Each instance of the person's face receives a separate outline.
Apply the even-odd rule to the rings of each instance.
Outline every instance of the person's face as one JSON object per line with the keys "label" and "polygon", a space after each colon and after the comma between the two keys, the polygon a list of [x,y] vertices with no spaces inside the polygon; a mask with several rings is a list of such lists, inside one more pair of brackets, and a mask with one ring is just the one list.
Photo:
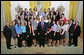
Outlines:
{"label": "person's face", "polygon": [[50,16],[51,15],[48,15],[48,19]]}
{"label": "person's face", "polygon": [[46,12],[46,9],[44,9],[44,12]]}
{"label": "person's face", "polygon": [[49,19],[49,22],[51,22],[51,19]]}
{"label": "person's face", "polygon": [[76,26],[80,23],[76,22]]}
{"label": "person's face", "polygon": [[50,10],[51,9],[48,9],[48,13]]}
{"label": "person's face", "polygon": [[24,16],[24,11],[23,14]]}
{"label": "person's face", "polygon": [[58,11],[55,12],[58,13]]}
{"label": "person's face", "polygon": [[53,21],[53,24],[55,24],[55,21]]}
{"label": "person's face", "polygon": [[76,21],[76,18],[74,18],[74,21]]}
{"label": "person's face", "polygon": [[32,14],[32,18],[33,20],[33,16]]}
{"label": "person's face", "polygon": [[55,15],[52,17],[55,18]]}
{"label": "person's face", "polygon": [[64,15],[60,15],[63,17],[64,17]]}
{"label": "person's face", "polygon": [[47,17],[45,17],[45,20],[47,20]]}
{"label": "person's face", "polygon": [[61,24],[63,24],[63,21],[61,21]]}
{"label": "person's face", "polygon": [[53,12],[51,12],[51,15],[53,15]]}
{"label": "person's face", "polygon": [[8,21],[7,23],[8,27],[10,25]]}
{"label": "person's face", "polygon": [[35,12],[37,10],[36,6],[35,8]]}
{"label": "person's face", "polygon": [[25,23],[27,26],[27,21]]}
{"label": "person's face", "polygon": [[72,20],[70,20],[70,23],[72,23]]}
{"label": "person's face", "polygon": [[27,11],[27,8],[24,10]]}
{"label": "person's face", "polygon": [[57,21],[57,26],[59,23],[59,21]]}
{"label": "person's face", "polygon": [[68,21],[66,21],[66,24],[68,24]]}
{"label": "person's face", "polygon": [[18,20],[19,25],[20,23],[20,21]]}
{"label": "person's face", "polygon": [[20,12],[17,13],[20,15]]}
{"label": "person's face", "polygon": [[22,22],[23,27],[24,26],[24,22]]}
{"label": "person's face", "polygon": [[42,17],[41,20],[42,21],[45,19]]}
{"label": "person's face", "polygon": [[13,25],[15,25],[15,21],[13,21]]}
{"label": "person's face", "polygon": [[16,15],[16,18],[18,18],[18,15]]}

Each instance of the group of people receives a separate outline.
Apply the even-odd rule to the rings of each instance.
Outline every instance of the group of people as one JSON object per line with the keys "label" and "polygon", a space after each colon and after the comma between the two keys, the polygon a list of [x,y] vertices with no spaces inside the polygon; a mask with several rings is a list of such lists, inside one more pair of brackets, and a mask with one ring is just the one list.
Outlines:
{"label": "group of people", "polygon": [[16,19],[12,21],[12,25],[10,27],[9,22],[8,20],[7,22],[3,29],[3,33],[6,39],[7,50],[8,49],[12,49],[10,48],[11,44],[11,35],[13,38],[13,45],[16,49],[16,46],[20,47],[24,46],[23,47],[29,46],[27,47],[33,46],[31,45],[37,46],[38,43],[40,48],[42,45],[44,48],[46,43],[49,47],[51,46],[56,47],[54,46],[59,47],[59,45],[68,46],[66,45],[70,46],[72,45],[77,46],[78,44],[77,45],[78,41],[78,37],[80,36],[81,30],[80,25],[79,27],[79,22],[75,20],[77,19],[75,18],[68,20],[65,18],[64,13],[59,10],[56,10],[56,13],[54,8],[53,7],[50,11],[50,8],[48,8],[48,12],[47,13],[45,8],[42,12],[42,10],[41,8],[39,12],[37,12],[37,8],[36,7],[33,9],[33,13],[30,7],[29,11],[28,12],[26,7],[24,11],[22,10],[24,9],[20,8],[17,15],[15,15]]}

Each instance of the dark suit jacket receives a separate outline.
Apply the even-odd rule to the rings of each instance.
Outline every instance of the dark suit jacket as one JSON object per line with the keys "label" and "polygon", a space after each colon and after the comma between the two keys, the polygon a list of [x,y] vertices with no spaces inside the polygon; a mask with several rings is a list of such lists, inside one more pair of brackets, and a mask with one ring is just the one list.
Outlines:
{"label": "dark suit jacket", "polygon": [[37,27],[38,31],[38,32],[42,32],[46,33],[47,31],[47,27],[45,22],[44,21],[43,28],[42,30],[42,22],[39,22],[38,25],[38,29]]}
{"label": "dark suit jacket", "polygon": [[3,35],[6,37],[11,37],[12,33],[10,28],[6,25],[5,25],[3,29]]}
{"label": "dark suit jacket", "polygon": [[79,35],[80,37],[81,29],[79,25],[75,27],[77,28],[74,30],[74,34],[73,35],[78,37]]}
{"label": "dark suit jacket", "polygon": [[69,29],[69,35],[73,34],[74,32],[74,26],[76,26],[72,23]]}

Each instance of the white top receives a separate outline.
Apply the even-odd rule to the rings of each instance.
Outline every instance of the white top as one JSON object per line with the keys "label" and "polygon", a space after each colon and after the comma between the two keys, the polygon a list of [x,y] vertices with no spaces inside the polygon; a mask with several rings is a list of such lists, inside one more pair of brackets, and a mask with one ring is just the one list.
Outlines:
{"label": "white top", "polygon": [[60,34],[64,34],[65,30],[65,25],[64,25],[60,27],[62,28],[60,29],[63,29],[63,32]]}
{"label": "white top", "polygon": [[59,32],[60,26],[61,25],[57,25],[56,32]]}
{"label": "white top", "polygon": [[49,21],[48,20],[44,20],[44,22],[48,23]]}
{"label": "white top", "polygon": [[65,27],[65,31],[67,31],[67,29],[69,25],[70,24],[66,24]]}
{"label": "white top", "polygon": [[41,20],[42,16],[40,15],[39,17],[41,22]]}
{"label": "white top", "polygon": [[38,14],[38,12],[36,12],[36,17]]}

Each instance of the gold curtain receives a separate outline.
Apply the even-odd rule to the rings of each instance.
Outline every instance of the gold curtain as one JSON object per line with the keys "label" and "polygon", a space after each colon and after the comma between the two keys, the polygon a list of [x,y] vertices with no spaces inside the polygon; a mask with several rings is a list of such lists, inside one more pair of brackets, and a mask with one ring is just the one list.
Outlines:
{"label": "gold curtain", "polygon": [[83,31],[83,8],[82,10],[81,21],[81,31]]}
{"label": "gold curtain", "polygon": [[50,9],[51,2],[52,1],[43,1],[43,10],[45,7],[47,12],[49,7]]}
{"label": "gold curtain", "polygon": [[33,8],[36,7],[37,7],[37,1],[29,1],[30,5],[30,6],[33,12]]}
{"label": "gold curtain", "polygon": [[70,19],[76,17],[77,13],[77,1],[70,1],[70,12],[69,17]]}
{"label": "gold curtain", "polygon": [[10,7],[11,9],[10,1],[3,1],[4,8],[5,14],[5,18],[7,22],[8,20],[11,26],[12,23],[11,15],[11,11]]}

